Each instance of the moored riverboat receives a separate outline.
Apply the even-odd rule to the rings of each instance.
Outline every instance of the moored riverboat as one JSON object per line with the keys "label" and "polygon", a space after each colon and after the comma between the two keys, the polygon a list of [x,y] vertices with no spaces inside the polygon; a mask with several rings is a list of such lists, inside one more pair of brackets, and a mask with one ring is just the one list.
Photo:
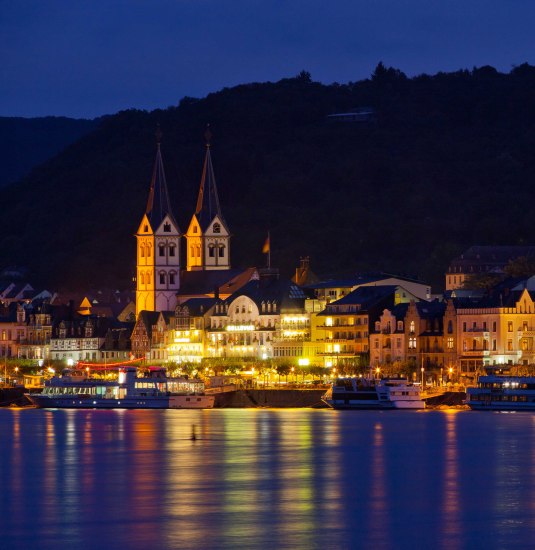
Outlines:
{"label": "moored riverboat", "polygon": [[421,396],[420,387],[413,384],[404,378],[369,379],[365,378],[338,378],[322,398],[325,403],[334,409],[378,409],[382,410],[393,409],[425,409],[425,403]]}
{"label": "moored riverboat", "polygon": [[32,403],[40,408],[80,408],[109,409],[120,408],[133,409],[214,408],[215,396],[204,394],[204,384],[199,380],[190,380],[182,378],[168,378],[164,368],[150,368],[147,375],[137,376],[137,367],[121,367],[117,379],[110,380],[80,376],[70,370],[65,370],[61,376],[55,376],[46,382],[42,392],[26,394]]}
{"label": "moored riverboat", "polygon": [[467,388],[466,393],[466,403],[472,410],[520,411],[524,410],[528,411],[535,410],[535,377],[530,377],[495,374],[486,374],[478,377],[477,386]]}

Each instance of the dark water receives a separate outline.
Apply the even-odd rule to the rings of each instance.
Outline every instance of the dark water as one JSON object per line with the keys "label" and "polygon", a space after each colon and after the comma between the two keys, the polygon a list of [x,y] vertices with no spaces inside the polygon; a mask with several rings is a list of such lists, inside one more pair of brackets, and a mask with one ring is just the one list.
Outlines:
{"label": "dark water", "polygon": [[[398,548],[402,549],[535,548],[535,414],[524,413],[373,411],[287,410],[135,411],[55,411],[2,409],[0,415],[0,548],[146,549],[265,548]],[[197,440],[190,440],[194,424]]]}

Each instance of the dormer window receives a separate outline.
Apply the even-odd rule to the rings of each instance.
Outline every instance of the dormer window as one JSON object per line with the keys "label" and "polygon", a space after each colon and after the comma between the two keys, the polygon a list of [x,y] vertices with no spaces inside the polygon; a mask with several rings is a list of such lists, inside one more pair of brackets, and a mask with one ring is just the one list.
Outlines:
{"label": "dormer window", "polygon": [[217,233],[217,234],[221,233],[221,227],[219,223],[215,223],[213,226],[213,233]]}
{"label": "dormer window", "polygon": [[164,232],[171,232],[171,227],[170,222],[169,224],[168,222],[164,224]]}

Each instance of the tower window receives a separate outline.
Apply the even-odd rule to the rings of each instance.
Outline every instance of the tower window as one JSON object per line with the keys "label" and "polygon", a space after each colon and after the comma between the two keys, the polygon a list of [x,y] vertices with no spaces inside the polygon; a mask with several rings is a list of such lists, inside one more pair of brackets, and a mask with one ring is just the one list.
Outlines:
{"label": "tower window", "polygon": [[213,245],[209,246],[209,257],[213,258],[214,256],[215,258],[215,249]]}
{"label": "tower window", "polygon": [[220,233],[221,231],[221,227],[219,223],[215,223],[213,226],[213,233]]}
{"label": "tower window", "polygon": [[160,244],[159,247],[159,255],[160,257],[165,256],[165,246],[162,244]]}
{"label": "tower window", "polygon": [[175,247],[174,245],[170,245],[169,250],[169,255],[170,257],[174,257],[175,255]]}
{"label": "tower window", "polygon": [[148,246],[147,247],[147,257],[151,257],[151,249],[150,245]]}
{"label": "tower window", "polygon": [[140,251],[140,256],[143,257],[145,256],[145,247],[142,245],[141,244]]}
{"label": "tower window", "polygon": [[196,248],[196,254],[199,259],[201,255],[201,248],[199,244]]}
{"label": "tower window", "polygon": [[159,277],[160,283],[161,284],[165,284],[165,273],[160,273]]}
{"label": "tower window", "polygon": [[195,225],[193,228],[193,233],[198,233],[198,227]]}
{"label": "tower window", "polygon": [[164,232],[171,232],[171,227],[170,223],[165,223],[164,226]]}
{"label": "tower window", "polygon": [[144,228],[144,232],[148,232],[148,225],[145,225]]}
{"label": "tower window", "polygon": [[171,285],[174,285],[175,283],[175,273],[170,273],[169,276],[169,281]]}
{"label": "tower window", "polygon": [[224,257],[225,255],[225,247],[222,245],[220,245],[219,248],[219,257]]}

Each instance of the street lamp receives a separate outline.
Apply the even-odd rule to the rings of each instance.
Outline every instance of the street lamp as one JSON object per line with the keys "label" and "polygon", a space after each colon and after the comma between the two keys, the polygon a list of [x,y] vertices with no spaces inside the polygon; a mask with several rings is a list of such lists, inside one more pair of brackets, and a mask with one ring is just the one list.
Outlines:
{"label": "street lamp", "polygon": [[424,367],[422,365],[421,370],[421,379],[422,389],[426,388],[425,387],[424,371]]}

